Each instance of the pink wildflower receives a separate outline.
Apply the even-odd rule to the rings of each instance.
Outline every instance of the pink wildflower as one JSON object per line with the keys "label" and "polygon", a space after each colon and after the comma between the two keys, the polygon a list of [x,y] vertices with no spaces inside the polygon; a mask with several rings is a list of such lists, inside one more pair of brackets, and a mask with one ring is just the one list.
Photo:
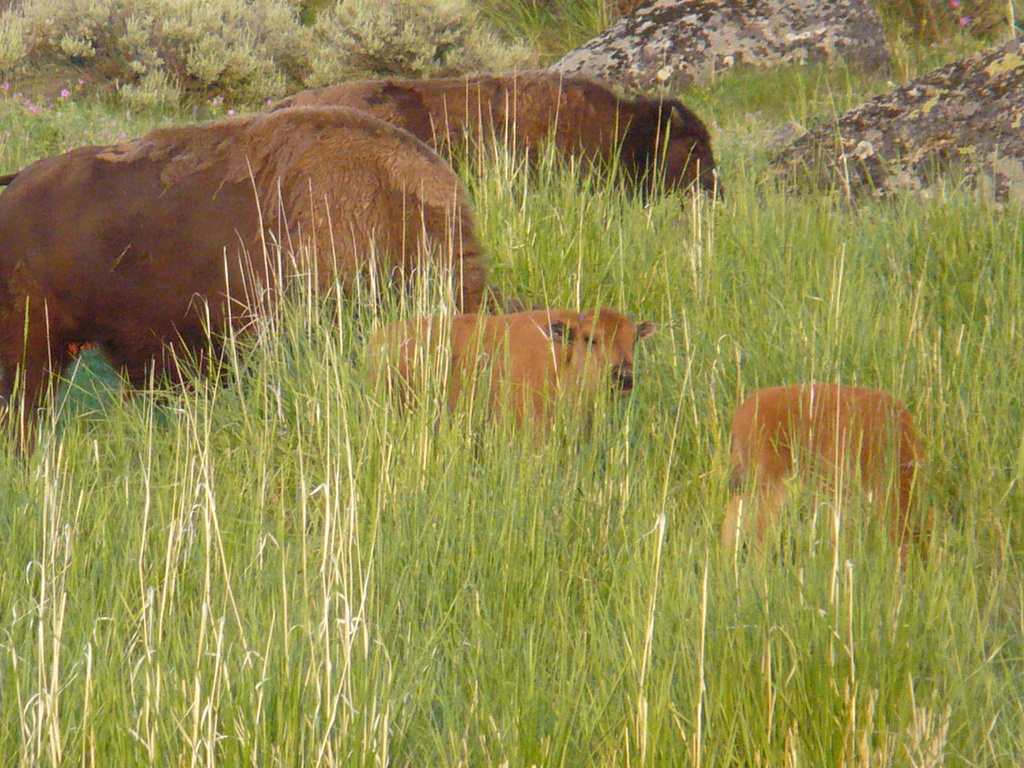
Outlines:
{"label": "pink wildflower", "polygon": [[2,90],[5,92],[9,91],[10,87],[9,83],[5,81],[5,82],[2,83]]}
{"label": "pink wildflower", "polygon": [[968,16],[962,16],[959,21],[960,26],[964,27],[968,26],[972,18]]}
{"label": "pink wildflower", "polygon": [[70,90],[66,88],[65,88],[61,90],[60,94],[60,98],[63,99],[67,99],[70,95]]}
{"label": "pink wildflower", "polygon": [[960,0],[950,0],[949,4],[951,8],[958,8],[960,5]]}
{"label": "pink wildflower", "polygon": [[228,109],[227,114],[229,116],[234,116],[235,114],[235,110],[232,109]]}

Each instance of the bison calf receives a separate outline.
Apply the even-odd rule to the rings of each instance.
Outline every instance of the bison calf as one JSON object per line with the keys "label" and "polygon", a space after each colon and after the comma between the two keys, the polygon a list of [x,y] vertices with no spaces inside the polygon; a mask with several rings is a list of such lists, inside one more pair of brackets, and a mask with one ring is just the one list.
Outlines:
{"label": "bison calf", "polygon": [[803,483],[837,492],[847,483],[859,482],[872,507],[887,520],[889,536],[898,549],[903,563],[912,540],[923,542],[928,530],[924,520],[917,514],[920,493],[918,472],[925,459],[910,413],[901,402],[882,390],[827,384],[808,384],[762,389],[751,394],[734,412],[731,430],[731,497],[721,531],[721,543],[728,550],[736,546],[739,535],[751,532],[759,543],[778,523],[781,511],[789,498],[786,482],[796,474]]}
{"label": "bison calf", "polygon": [[509,146],[534,159],[546,141],[552,141],[560,157],[583,159],[587,165],[609,167],[616,160],[628,185],[649,194],[657,189],[687,190],[696,185],[707,193],[720,194],[708,130],[699,117],[677,99],[621,98],[604,86],[582,77],[537,70],[505,74],[433,79],[390,79],[348,82],[324,88],[300,92],[276,104],[273,109],[307,105],[340,105],[359,108],[405,129],[441,151],[496,142]]}
{"label": "bison calf", "polygon": [[11,177],[0,199],[0,399],[10,401],[19,367],[23,377],[25,413],[31,412],[51,375],[60,371],[74,347],[93,342],[135,386],[144,385],[151,370],[176,374],[174,351],[203,354],[209,335],[247,326],[285,273],[311,274],[321,288],[339,280],[347,287],[363,272],[376,271],[386,280],[404,278],[433,263],[452,273],[457,301],[465,312],[477,309],[484,286],[485,268],[465,194],[451,167],[412,135],[369,115],[344,107],[297,109],[194,126],[163,128],[117,146],[85,147],[39,161]]}
{"label": "bison calf", "polygon": [[543,424],[550,420],[552,404],[563,392],[589,398],[606,389],[623,396],[633,389],[633,354],[636,341],[648,338],[658,327],[652,322],[633,323],[628,317],[610,308],[580,313],[562,309],[537,310],[500,316],[462,314],[450,319],[431,317],[397,323],[378,330],[370,344],[374,369],[405,402],[422,391],[432,366],[440,369],[450,410],[477,393],[476,385],[481,384],[482,404],[490,414],[507,410],[519,424],[529,418]]}

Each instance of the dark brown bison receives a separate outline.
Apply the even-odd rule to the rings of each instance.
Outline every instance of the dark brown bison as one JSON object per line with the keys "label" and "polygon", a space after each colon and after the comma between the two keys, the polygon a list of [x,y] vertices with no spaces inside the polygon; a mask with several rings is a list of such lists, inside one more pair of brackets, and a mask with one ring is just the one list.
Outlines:
{"label": "dark brown bison", "polygon": [[887,392],[861,387],[826,384],[805,384],[762,389],[751,394],[734,412],[731,431],[732,471],[731,484],[733,492],[721,530],[721,541],[726,550],[735,547],[741,533],[752,532],[759,543],[778,523],[779,516],[790,495],[786,484],[797,472],[804,483],[834,491],[857,482],[887,524],[890,536],[904,562],[911,541],[926,542],[929,521],[918,513],[921,479],[918,472],[926,458],[909,412],[903,404]]}
{"label": "dark brown bison", "polygon": [[362,270],[375,269],[387,279],[400,280],[429,263],[452,269],[457,304],[469,312],[479,307],[486,271],[465,194],[451,167],[414,136],[367,114],[347,108],[321,107],[297,109],[200,125],[158,129],[137,140],[106,147],[85,147],[39,161],[12,177],[0,200],[0,397],[10,403],[19,369],[23,378],[26,414],[32,411],[51,376],[62,369],[74,347],[92,342],[138,387],[144,384],[155,360],[156,373],[178,374],[168,348],[191,353],[207,349],[208,334],[246,326],[278,285],[282,274],[312,274],[321,288],[338,280],[348,287]]}
{"label": "dark brown bison", "polygon": [[658,327],[652,322],[637,323],[615,310],[604,308],[582,313],[564,309],[543,309],[498,316],[463,314],[451,318],[429,317],[396,323],[379,330],[370,340],[371,369],[376,377],[384,377],[403,403],[424,390],[424,381],[432,371],[444,380],[449,408],[453,409],[483,381],[486,395],[485,407],[490,414],[507,408],[518,423],[528,418],[538,425],[550,421],[553,405],[563,393],[590,399],[607,389],[624,396],[633,390],[634,343],[652,335]]}
{"label": "dark brown bison", "polygon": [[616,159],[629,186],[648,193],[657,189],[688,190],[695,184],[707,193],[720,194],[708,130],[698,116],[678,100],[641,98],[630,100],[617,97],[608,88],[585,78],[539,70],[506,74],[419,80],[388,79],[349,82],[329,87],[301,92],[275,104],[274,110],[297,106],[330,104],[359,108],[405,129],[442,152],[469,143],[472,147],[500,141],[534,158],[543,143],[552,140],[560,156],[582,158],[589,164],[606,168]]}

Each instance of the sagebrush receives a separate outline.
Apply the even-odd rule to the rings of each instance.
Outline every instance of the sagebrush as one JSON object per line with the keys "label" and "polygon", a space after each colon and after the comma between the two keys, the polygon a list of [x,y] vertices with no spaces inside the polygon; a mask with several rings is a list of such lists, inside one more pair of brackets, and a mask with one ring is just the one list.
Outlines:
{"label": "sagebrush", "polygon": [[0,14],[0,73],[12,80],[55,64],[88,74],[84,81],[116,85],[116,92],[134,106],[154,106],[219,98],[230,103],[256,104],[302,88],[327,84],[355,76],[400,75],[414,77],[511,68],[528,64],[531,56],[523,46],[503,42],[466,0],[389,0],[380,3],[367,0],[340,0],[321,9],[309,26],[302,22],[303,5],[295,0],[264,0],[256,4],[244,0],[29,0]]}

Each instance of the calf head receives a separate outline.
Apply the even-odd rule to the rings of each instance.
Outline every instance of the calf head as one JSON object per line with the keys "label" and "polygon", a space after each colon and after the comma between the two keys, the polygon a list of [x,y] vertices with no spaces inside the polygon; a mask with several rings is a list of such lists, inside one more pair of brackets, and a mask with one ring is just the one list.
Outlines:
{"label": "calf head", "polygon": [[605,375],[610,377],[613,392],[621,396],[631,393],[633,386],[634,347],[637,341],[650,337],[657,329],[657,325],[649,321],[635,323],[628,317],[608,307],[575,315],[568,313],[553,317],[542,330],[549,339],[566,347],[567,378],[576,379],[586,389],[599,389],[605,383]]}

